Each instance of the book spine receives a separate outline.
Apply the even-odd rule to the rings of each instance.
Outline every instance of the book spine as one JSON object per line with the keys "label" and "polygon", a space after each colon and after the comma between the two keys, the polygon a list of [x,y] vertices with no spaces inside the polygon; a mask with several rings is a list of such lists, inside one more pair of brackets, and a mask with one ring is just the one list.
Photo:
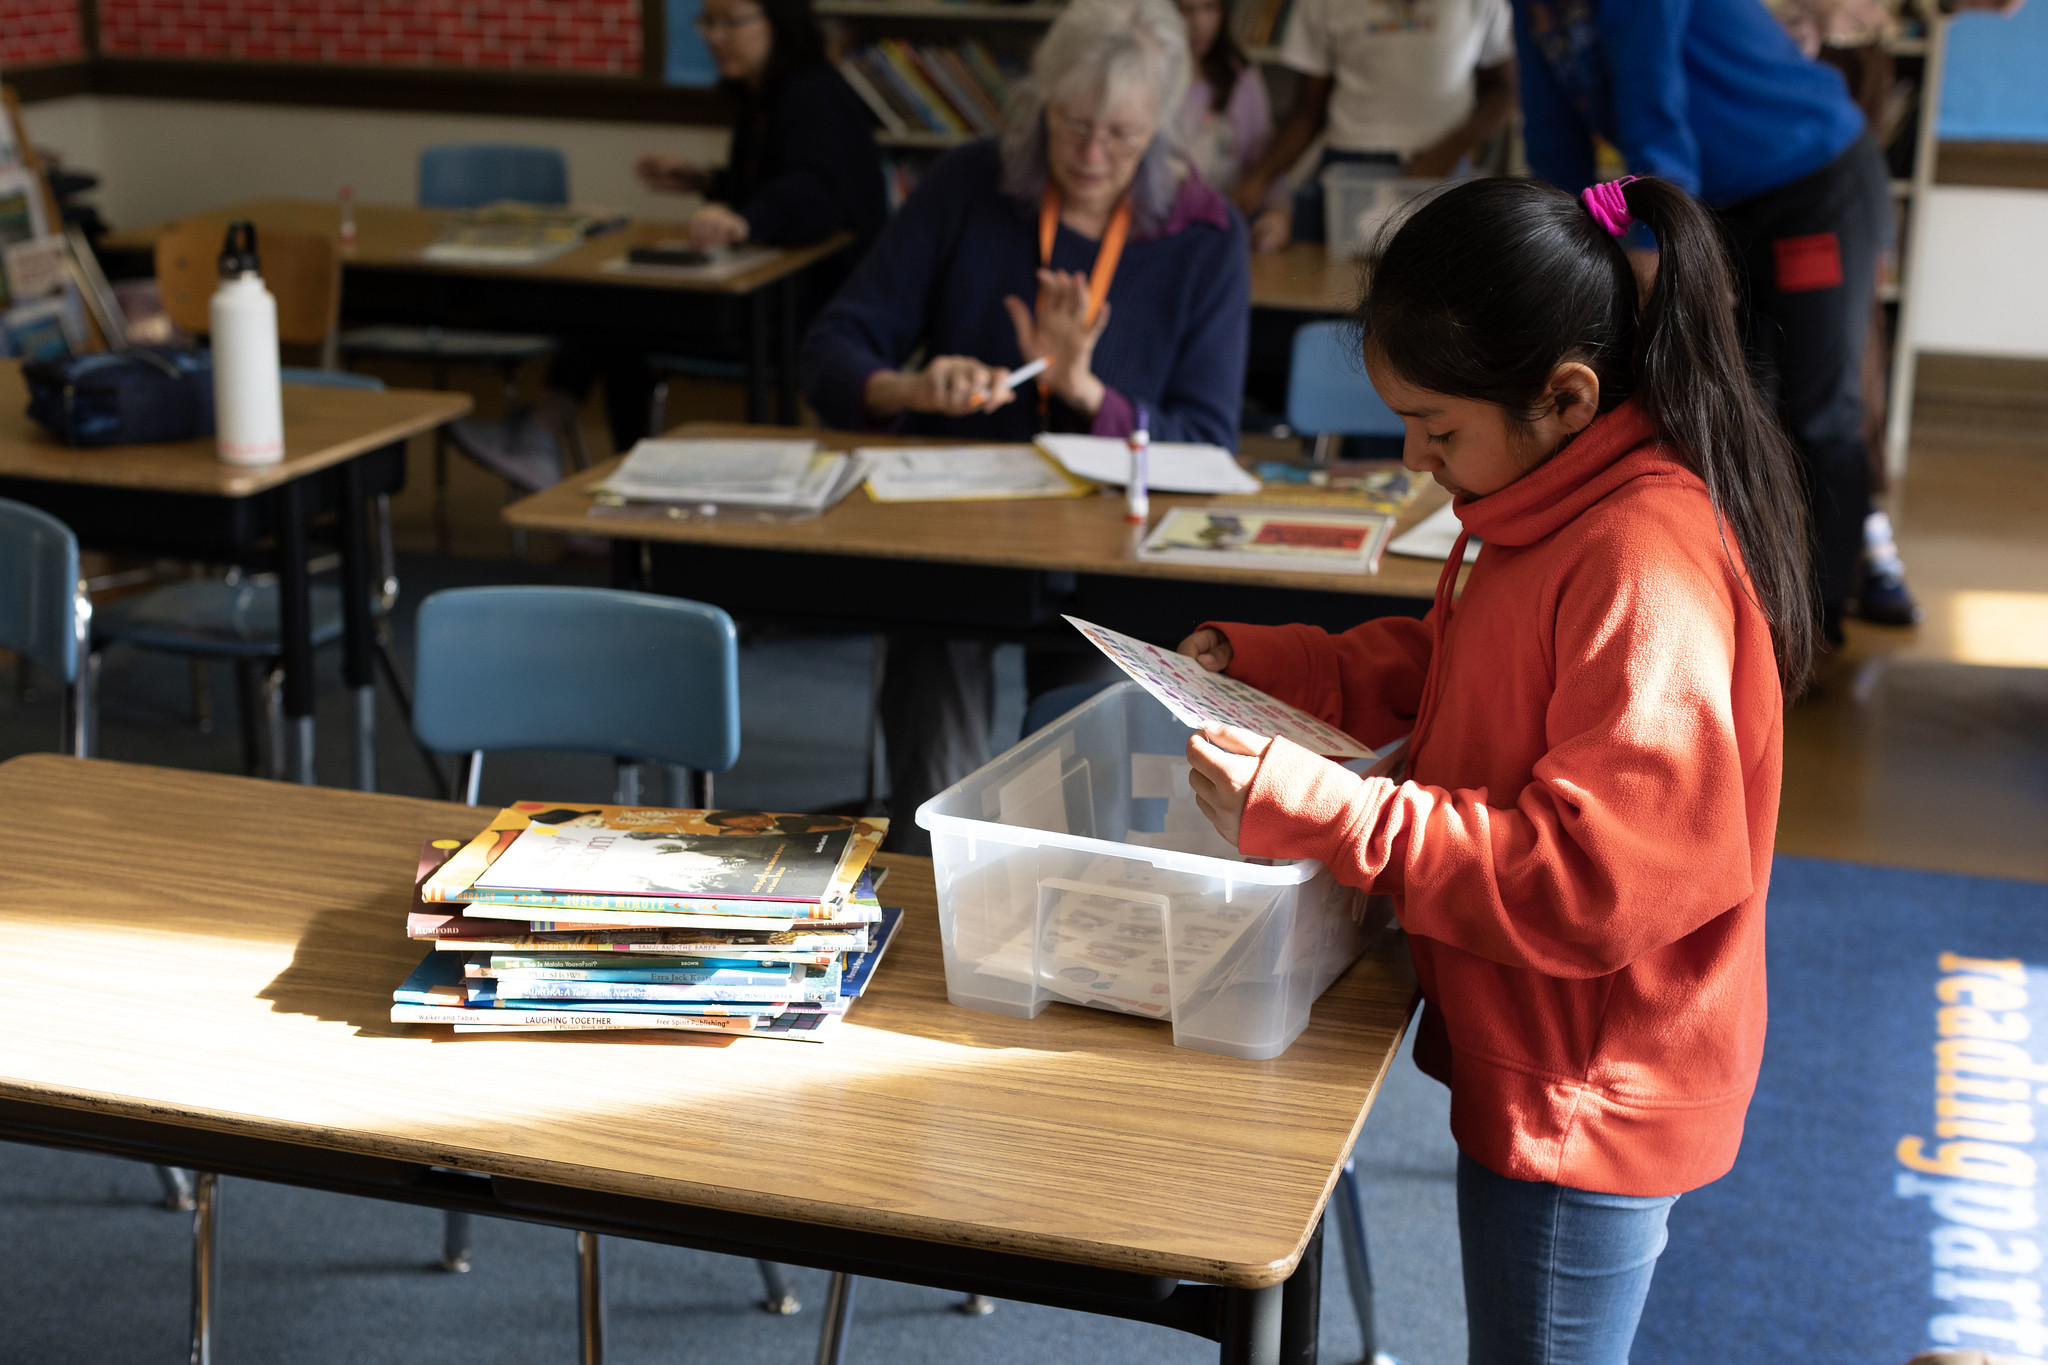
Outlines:
{"label": "book spine", "polygon": [[848,60],[860,68],[877,94],[896,111],[898,119],[907,133],[926,128],[925,119],[908,92],[900,87],[885,57],[871,47],[865,47],[851,54]]}
{"label": "book spine", "polygon": [[876,89],[859,63],[850,57],[840,62],[839,69],[842,76],[875,116],[880,125],[889,133],[901,135],[911,131],[909,126],[891,103]]}
{"label": "book spine", "polygon": [[[652,1013],[641,1015],[581,1011],[546,1013],[546,1027],[552,1031],[588,1028],[673,1028],[725,1033],[748,1032],[754,1027],[754,1016],[703,1016]],[[423,1023],[468,1026],[485,1025],[495,1030],[532,1027],[518,1023],[518,1016],[485,1008],[424,1006],[393,1004],[390,1020],[395,1023]]]}
{"label": "book spine", "polygon": [[947,102],[924,77],[907,45],[896,39],[882,39],[876,45],[905,84],[930,113],[929,123],[933,131],[956,134],[967,134],[970,130],[965,121],[951,110]]}
{"label": "book spine", "polygon": [[772,957],[733,955],[687,959],[653,966],[623,965],[616,960],[596,961],[585,958],[552,958],[530,955],[494,955],[484,964],[471,963],[471,974],[503,976],[516,973],[535,979],[572,980],[662,980],[660,973],[674,974],[687,971],[702,971],[700,964],[716,961],[722,965],[741,963],[752,969],[778,968],[787,973],[790,967],[830,967],[838,954],[808,953]]}
{"label": "book spine", "polygon": [[961,46],[959,50],[966,65],[977,77],[999,111],[1006,111],[1011,94],[1011,82],[989,51],[979,40],[971,40]]}
{"label": "book spine", "polygon": [[655,1003],[688,1001],[697,1002],[770,1003],[805,998],[786,976],[776,983],[705,982],[694,984],[654,985],[630,982],[573,982],[498,980],[495,996],[499,1001],[610,1001]]}
{"label": "book spine", "polygon": [[697,915],[740,914],[761,918],[795,919],[825,917],[825,912],[836,907],[838,900],[779,901],[736,898],[663,898],[609,894],[532,890],[471,888],[449,903],[467,906],[595,910],[633,910],[669,915]]}
{"label": "book spine", "polygon": [[978,77],[971,71],[958,49],[932,48],[932,57],[948,72],[953,83],[967,100],[980,112],[984,135],[993,135],[1000,131],[1003,123],[1003,112],[1001,107],[989,94]]}
{"label": "book spine", "polygon": [[917,63],[921,74],[946,100],[956,115],[975,135],[986,136],[994,132],[994,124],[986,115],[978,101],[959,85],[952,72],[944,62],[942,50],[932,45],[921,47],[906,44],[906,51]]}
{"label": "book spine", "polygon": [[805,969],[785,967],[760,970],[725,968],[665,970],[591,969],[560,971],[547,969],[531,970],[518,968],[480,972],[498,980],[500,994],[512,994],[516,985],[542,989],[557,985],[570,992],[582,986],[627,985],[634,984],[685,987],[721,985],[778,990],[802,978]]}
{"label": "book spine", "polygon": [[530,933],[580,932],[610,928],[633,928],[676,931],[699,930],[791,932],[794,924],[821,923],[844,925],[875,923],[880,919],[879,912],[865,907],[847,906],[837,909],[829,919],[812,921],[775,919],[734,915],[666,915],[643,911],[617,911],[577,910],[574,920],[546,920],[537,918],[526,922]]}

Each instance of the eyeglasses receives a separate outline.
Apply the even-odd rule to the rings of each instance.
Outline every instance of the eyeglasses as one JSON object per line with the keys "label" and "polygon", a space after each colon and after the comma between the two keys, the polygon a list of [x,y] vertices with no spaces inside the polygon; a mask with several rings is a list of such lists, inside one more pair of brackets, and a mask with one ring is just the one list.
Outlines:
{"label": "eyeglasses", "polygon": [[703,36],[728,35],[747,25],[764,20],[766,16],[761,10],[714,16],[701,14],[692,21],[695,29]]}
{"label": "eyeglasses", "polygon": [[1049,127],[1061,135],[1085,146],[1100,140],[1107,151],[1134,154],[1140,153],[1150,144],[1155,131],[1153,127],[1113,123],[1099,124],[1093,120],[1075,118],[1054,107],[1048,106],[1046,114]]}

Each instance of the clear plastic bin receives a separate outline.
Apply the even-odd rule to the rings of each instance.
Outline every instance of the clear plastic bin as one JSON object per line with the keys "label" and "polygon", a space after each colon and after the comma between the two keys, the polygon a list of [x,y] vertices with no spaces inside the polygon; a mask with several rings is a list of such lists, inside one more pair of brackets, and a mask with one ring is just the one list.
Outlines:
{"label": "clear plastic bin", "polygon": [[1109,688],[920,807],[915,818],[932,836],[948,997],[957,1006],[1032,1018],[1056,1000],[1171,1021],[1178,1046],[1252,1059],[1277,1057],[1306,1027],[1312,1003],[1352,962],[1388,920],[1387,902],[1341,885],[1313,859],[1275,865],[1245,861],[1209,827],[1187,787],[1186,728],[1134,682]]}
{"label": "clear plastic bin", "polygon": [[1407,211],[1418,199],[1448,183],[1439,179],[1411,179],[1394,174],[1394,168],[1370,163],[1333,162],[1320,173],[1325,197],[1327,253],[1334,258],[1366,257],[1378,242],[1387,224]]}

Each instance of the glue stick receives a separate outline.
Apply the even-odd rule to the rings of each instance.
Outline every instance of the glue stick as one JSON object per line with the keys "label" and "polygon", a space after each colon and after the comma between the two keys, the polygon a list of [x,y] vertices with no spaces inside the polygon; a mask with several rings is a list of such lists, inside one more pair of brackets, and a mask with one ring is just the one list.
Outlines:
{"label": "glue stick", "polygon": [[1130,460],[1125,521],[1142,525],[1149,517],[1149,442],[1148,419],[1145,407],[1141,404],[1137,406],[1135,427],[1127,438]]}

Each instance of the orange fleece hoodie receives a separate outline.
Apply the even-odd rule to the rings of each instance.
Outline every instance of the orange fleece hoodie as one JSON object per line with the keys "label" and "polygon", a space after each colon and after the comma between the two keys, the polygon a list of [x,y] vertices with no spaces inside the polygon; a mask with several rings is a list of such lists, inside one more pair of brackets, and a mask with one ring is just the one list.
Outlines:
{"label": "orange fleece hoodie", "polygon": [[1452,1089],[1452,1134],[1469,1156],[1501,1176],[1637,1197],[1683,1193],[1731,1168],[1758,1071],[1766,1026],[1764,914],[1781,778],[1782,699],[1769,629],[1699,478],[1657,451],[1649,424],[1632,401],[1603,416],[1545,464],[1498,493],[1456,502],[1458,518],[1485,545],[1453,609],[1454,553],[1428,618],[1375,620],[1334,637],[1314,627],[1214,623],[1232,642],[1230,673],[1379,746],[1414,730],[1407,782],[1362,777],[1278,738],[1259,764],[1245,809],[1239,846],[1250,856],[1322,859],[1344,883],[1393,894],[1426,999],[1416,1059]]}

